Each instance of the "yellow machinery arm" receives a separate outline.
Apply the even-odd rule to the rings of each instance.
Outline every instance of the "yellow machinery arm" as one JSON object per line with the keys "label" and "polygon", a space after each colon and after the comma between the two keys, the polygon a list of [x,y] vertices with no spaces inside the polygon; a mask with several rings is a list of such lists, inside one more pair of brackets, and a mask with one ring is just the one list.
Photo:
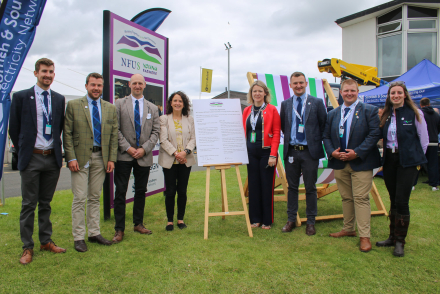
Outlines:
{"label": "yellow machinery arm", "polygon": [[339,77],[342,79],[350,78],[356,81],[360,85],[365,85],[380,86],[385,82],[380,80],[377,76],[377,68],[373,67],[355,64],[351,64],[339,59],[334,58],[330,59],[325,59],[321,61],[318,61],[318,68],[320,72],[325,72],[332,73],[334,77]]}

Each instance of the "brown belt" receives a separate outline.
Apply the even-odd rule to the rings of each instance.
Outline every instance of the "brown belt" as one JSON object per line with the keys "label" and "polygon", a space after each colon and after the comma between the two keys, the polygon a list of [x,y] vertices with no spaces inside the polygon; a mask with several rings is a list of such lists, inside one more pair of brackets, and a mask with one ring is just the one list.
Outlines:
{"label": "brown belt", "polygon": [[[391,148],[387,148],[387,152],[393,153],[392,150]],[[395,149],[395,152],[394,153],[399,153],[399,151],[396,147]]]}
{"label": "brown belt", "polygon": [[54,149],[43,150],[37,149],[33,149],[33,153],[37,154],[48,155],[52,154],[54,153]]}

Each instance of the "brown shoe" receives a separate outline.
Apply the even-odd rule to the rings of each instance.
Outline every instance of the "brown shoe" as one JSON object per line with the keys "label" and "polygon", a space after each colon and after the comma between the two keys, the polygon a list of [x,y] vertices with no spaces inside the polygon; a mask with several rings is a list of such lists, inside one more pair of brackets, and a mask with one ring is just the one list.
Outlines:
{"label": "brown shoe", "polygon": [[349,232],[342,230],[340,232],[334,233],[329,234],[330,237],[338,238],[343,237],[356,237],[356,231]]}
{"label": "brown shoe", "polygon": [[100,235],[89,237],[88,236],[88,241],[92,243],[97,243],[103,245],[109,246],[112,245],[112,241],[110,241],[106,239],[99,234]]}
{"label": "brown shoe", "polygon": [[371,242],[369,237],[360,237],[360,251],[363,252],[369,252],[372,248]]}
{"label": "brown shoe", "polygon": [[112,240],[113,243],[118,243],[122,241],[124,236],[124,232],[119,230],[118,229],[115,233],[115,234]]}
{"label": "brown shoe", "polygon": [[31,261],[32,263],[33,255],[33,249],[25,248],[21,257],[19,261],[21,264],[25,265],[30,263]]}
{"label": "brown shoe", "polygon": [[55,253],[65,253],[66,251],[66,249],[56,246],[54,242],[52,241],[50,241],[50,242],[44,245],[40,245],[40,250],[43,251],[45,250],[48,251]]}
{"label": "brown shoe", "polygon": [[315,235],[316,233],[316,232],[315,228],[313,224],[307,224],[306,227],[306,234],[310,236]]}
{"label": "brown shoe", "polygon": [[148,235],[152,234],[152,231],[149,230],[145,228],[143,224],[140,224],[134,227],[134,232],[138,232],[142,234],[146,234]]}
{"label": "brown shoe", "polygon": [[295,228],[296,224],[297,223],[293,222],[287,221],[286,225],[282,228],[282,232],[293,232],[291,231]]}

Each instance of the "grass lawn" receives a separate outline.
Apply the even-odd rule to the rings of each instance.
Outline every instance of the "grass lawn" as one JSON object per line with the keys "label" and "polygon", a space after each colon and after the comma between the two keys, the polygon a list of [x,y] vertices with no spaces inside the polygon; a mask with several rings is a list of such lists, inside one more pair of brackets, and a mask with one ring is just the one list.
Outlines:
{"label": "grass lawn", "polygon": [[[316,223],[317,235],[309,237],[305,233],[305,226],[296,229],[289,235],[280,232],[286,220],[286,202],[275,202],[275,222],[271,230],[254,229],[254,238],[248,237],[244,216],[231,216],[223,220],[219,217],[209,217],[209,240],[203,240],[205,183],[205,172],[193,172],[190,178],[187,209],[185,219],[188,229],[165,232],[166,220],[164,197],[160,194],[147,197],[144,223],[154,234],[147,236],[132,232],[132,203],[127,206],[127,228],[124,241],[109,247],[88,243],[89,252],[79,253],[74,250],[71,229],[71,205],[73,196],[70,190],[56,193],[52,204],[53,239],[57,245],[68,249],[66,254],[55,254],[36,250],[33,263],[23,266],[18,262],[22,252],[19,230],[20,197],[7,199],[5,207],[0,207],[0,212],[9,212],[8,216],[0,215],[0,293],[67,293],[78,292],[101,293],[117,292],[144,293],[202,293],[209,292],[232,293],[440,293],[440,232],[439,228],[440,192],[432,192],[429,186],[421,182],[427,179],[421,176],[410,201],[411,219],[404,258],[392,257],[392,248],[378,248],[373,244],[388,237],[388,222],[385,216],[374,216],[371,221],[373,250],[368,253],[361,253],[358,248],[359,238],[332,238],[327,235],[342,229],[342,220]],[[319,215],[342,213],[341,200],[337,192],[318,200]],[[234,168],[227,171],[229,210],[242,210]],[[211,212],[221,211],[219,172],[211,172]],[[104,222],[101,215],[101,232],[104,237],[113,238],[114,217]],[[389,200],[383,180],[378,177],[375,182],[385,204],[389,209]],[[38,250],[38,226],[36,221],[34,239]],[[305,201],[300,201],[300,211],[302,218],[305,213]],[[242,167],[241,172],[244,181],[247,171]],[[376,208],[372,200],[372,210]]]}

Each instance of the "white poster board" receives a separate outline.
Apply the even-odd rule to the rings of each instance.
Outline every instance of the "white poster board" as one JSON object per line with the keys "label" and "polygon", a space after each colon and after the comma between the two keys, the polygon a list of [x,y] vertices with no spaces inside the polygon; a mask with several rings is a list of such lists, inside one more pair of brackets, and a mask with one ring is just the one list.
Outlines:
{"label": "white poster board", "polygon": [[197,149],[198,166],[217,164],[237,163],[248,164],[248,157],[242,119],[241,107],[239,99],[205,99],[201,100],[192,100],[195,125]]}

